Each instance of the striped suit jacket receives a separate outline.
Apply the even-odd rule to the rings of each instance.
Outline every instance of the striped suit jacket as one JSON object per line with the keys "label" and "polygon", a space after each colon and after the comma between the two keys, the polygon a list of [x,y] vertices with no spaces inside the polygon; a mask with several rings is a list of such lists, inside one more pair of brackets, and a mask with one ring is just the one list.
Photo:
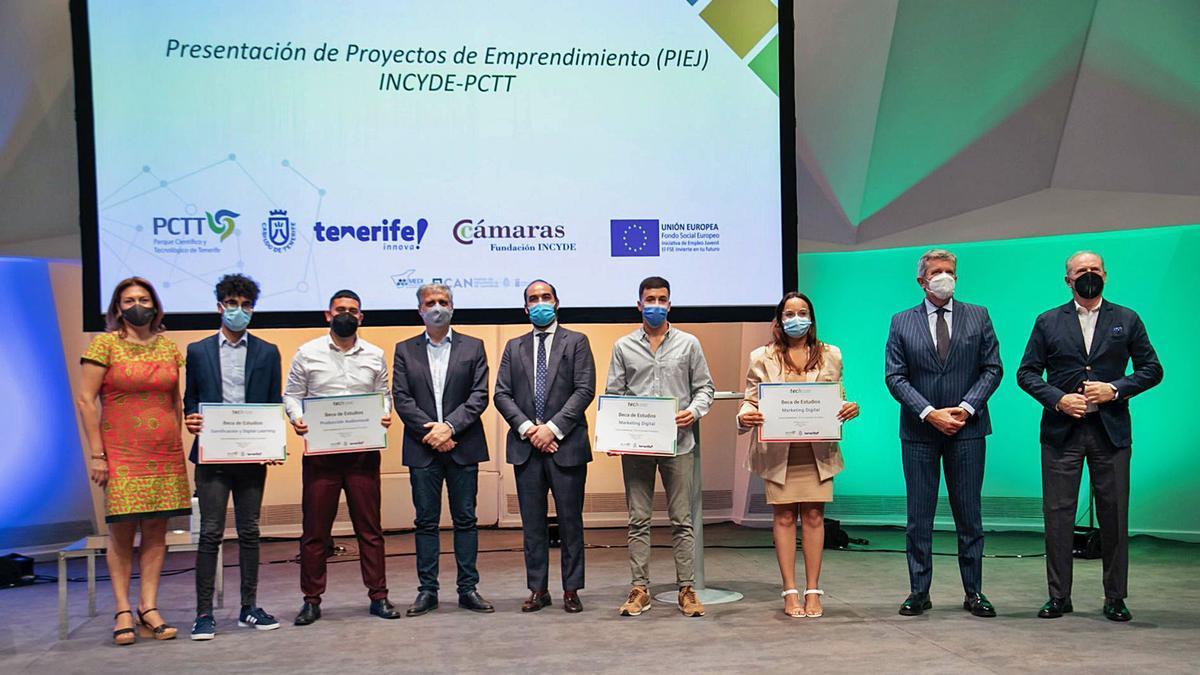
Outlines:
{"label": "striped suit jacket", "polygon": [[992,432],[986,403],[1001,382],[1002,368],[998,343],[988,312],[984,307],[954,300],[951,313],[951,345],[945,365],[940,362],[929,326],[925,303],[893,315],[886,346],[885,381],[890,394],[900,403],[900,437],[902,441],[936,442],[948,438],[931,425],[921,420],[919,415],[928,406],[938,409],[957,406],[965,400],[976,411],[954,438],[983,438]]}

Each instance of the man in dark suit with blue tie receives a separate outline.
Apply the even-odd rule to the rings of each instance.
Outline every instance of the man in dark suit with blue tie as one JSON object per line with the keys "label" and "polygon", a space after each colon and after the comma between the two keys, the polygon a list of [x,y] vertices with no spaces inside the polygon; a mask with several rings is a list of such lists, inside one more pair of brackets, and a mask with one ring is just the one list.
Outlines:
{"label": "man in dark suit with blue tie", "polygon": [[393,371],[393,407],[404,424],[402,461],[409,469],[415,515],[415,537],[419,593],[406,615],[419,616],[438,607],[439,529],[443,484],[446,488],[453,525],[459,607],[478,612],[491,613],[495,609],[477,591],[479,576],[476,565],[478,546],[476,506],[478,464],[488,460],[487,441],[479,418],[488,405],[488,363],[482,340],[450,330],[454,303],[451,288],[441,284],[425,284],[417,290],[418,310],[427,329],[419,335],[396,344]]}
{"label": "man in dark suit with blue tie", "polygon": [[[1049,598],[1037,615],[1042,618],[1056,618],[1073,611],[1071,599],[1074,527],[1083,462],[1087,461],[1101,533],[1105,617],[1114,621],[1130,621],[1131,614],[1124,602],[1127,592],[1128,560],[1127,532],[1131,443],[1130,398],[1160,383],[1164,373],[1140,317],[1132,310],[1101,299],[1107,276],[1101,256],[1083,250],[1067,259],[1065,280],[1073,295],[1073,301],[1040,314],[1036,321],[1017,375],[1018,385],[1044,406],[1040,432],[1047,571]],[[1131,360],[1134,373],[1125,374]]]}
{"label": "man in dark suit with blue tie", "polygon": [[239,547],[239,564],[241,576],[241,608],[238,622],[240,626],[266,630],[279,628],[278,621],[256,605],[259,559],[259,519],[266,475],[266,464],[198,464],[198,445],[203,423],[199,403],[281,404],[281,372],[280,355],[277,347],[246,332],[261,289],[255,281],[241,274],[231,274],[221,278],[214,289],[222,325],[216,334],[188,345],[184,400],[185,426],[196,435],[189,458],[196,465],[195,482],[201,520],[196,562],[197,615],[191,634],[192,640],[210,640],[216,635],[212,604],[218,550],[224,538],[227,505],[232,494]]}
{"label": "man in dark suit with blue tie", "polygon": [[560,326],[557,320],[559,301],[555,287],[542,279],[529,283],[524,292],[525,310],[535,329],[506,343],[499,368],[494,403],[510,427],[507,437],[507,460],[514,468],[523,532],[527,585],[532,595],[522,604],[522,612],[535,612],[551,604],[548,588],[549,560],[548,506],[547,491],[553,493],[561,539],[561,567],[564,610],[572,614],[583,610],[578,591],[584,587],[584,545],[582,513],[587,466],[592,457],[585,411],[595,397],[595,364],[587,336]]}
{"label": "man in dark suit with blue tie", "polygon": [[893,316],[886,347],[886,385],[900,405],[900,434],[907,495],[906,549],[910,580],[910,593],[898,610],[904,616],[918,615],[932,607],[929,595],[932,577],[932,535],[942,465],[957,535],[959,567],[965,595],[963,608],[980,617],[995,617],[995,609],[981,590],[984,540],[980,505],[985,459],[986,436],[992,432],[986,403],[999,384],[1002,374],[998,343],[986,308],[953,300],[957,258],[949,251],[934,249],[923,254],[919,260],[917,281],[927,296],[920,305]]}

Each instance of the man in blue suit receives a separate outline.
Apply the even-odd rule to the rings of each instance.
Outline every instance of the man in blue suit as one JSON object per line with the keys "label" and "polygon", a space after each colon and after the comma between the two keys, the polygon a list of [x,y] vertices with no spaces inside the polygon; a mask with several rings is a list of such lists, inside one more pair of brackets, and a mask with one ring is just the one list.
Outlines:
{"label": "man in blue suit", "polygon": [[195,482],[201,520],[196,562],[197,615],[191,634],[192,640],[208,640],[216,636],[212,602],[218,549],[224,537],[227,505],[232,493],[239,548],[239,562],[241,577],[241,607],[238,626],[267,630],[279,628],[278,621],[256,605],[259,558],[259,519],[266,474],[266,464],[198,464],[198,445],[203,423],[199,403],[281,403],[281,372],[280,355],[277,347],[248,333],[247,329],[260,292],[258,284],[243,274],[222,276],[214,289],[222,325],[216,334],[188,345],[184,401],[185,425],[196,437],[189,458],[196,465]]}
{"label": "man in blue suit", "polygon": [[593,461],[585,411],[595,397],[595,363],[587,336],[560,326],[557,315],[559,301],[555,287],[542,279],[529,284],[522,295],[533,330],[507,342],[500,363],[493,402],[510,427],[507,437],[507,461],[513,465],[522,523],[527,584],[532,595],[522,604],[522,612],[535,612],[551,604],[548,583],[549,569],[548,492],[553,493],[561,536],[561,562],[564,611],[571,613],[583,611],[578,592],[584,586],[584,556],[583,509],[587,464]]}
{"label": "man in blue suit", "polygon": [[[1071,603],[1073,537],[1082,464],[1087,460],[1101,533],[1105,617],[1114,621],[1129,621],[1132,615],[1125,604],[1128,570],[1127,529],[1131,443],[1130,398],[1160,383],[1164,373],[1140,317],[1132,310],[1101,299],[1107,276],[1101,256],[1084,250],[1067,259],[1065,280],[1073,295],[1073,301],[1040,314],[1036,321],[1017,375],[1018,385],[1044,406],[1040,436],[1042,451],[1043,501],[1049,598],[1037,615],[1042,618],[1057,618],[1074,610]],[[1134,373],[1125,374],[1131,360]]]}
{"label": "man in blue suit", "polygon": [[479,463],[488,461],[488,446],[480,418],[488,404],[488,363],[482,340],[451,330],[453,303],[451,288],[441,284],[425,284],[417,290],[418,310],[427,329],[423,333],[395,345],[392,391],[395,411],[404,423],[402,463],[409,468],[415,515],[416,562],[419,584],[418,595],[405,614],[419,616],[438,607],[439,530],[443,484],[446,488],[453,525],[459,607],[486,614],[495,610],[477,591],[479,576],[476,564],[478,545],[476,502]]}
{"label": "man in blue suit", "polygon": [[995,617],[995,609],[981,590],[984,540],[980,505],[985,459],[986,436],[992,432],[986,403],[1000,383],[1002,372],[998,343],[986,308],[955,301],[956,257],[950,251],[935,249],[923,254],[918,263],[917,282],[926,294],[922,304],[893,316],[886,347],[886,386],[900,405],[900,434],[907,495],[906,549],[910,580],[910,593],[899,609],[900,615],[918,615],[933,607],[928,596],[932,578],[932,534],[942,466],[957,534],[959,567],[965,594],[963,608],[980,617]]}

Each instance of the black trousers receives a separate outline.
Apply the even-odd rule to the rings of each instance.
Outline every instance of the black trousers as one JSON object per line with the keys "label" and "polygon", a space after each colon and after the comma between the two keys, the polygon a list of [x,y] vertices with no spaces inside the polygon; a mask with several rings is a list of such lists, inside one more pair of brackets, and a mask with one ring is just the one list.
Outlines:
{"label": "black trousers", "polygon": [[259,561],[259,520],[267,467],[258,464],[236,465],[198,464],[195,469],[195,482],[201,520],[197,551],[195,579],[197,602],[197,614],[212,614],[217,552],[223,540],[226,524],[226,509],[232,494],[239,549],[239,564],[241,576],[241,605],[255,607]]}
{"label": "black trousers", "polygon": [[1130,479],[1129,475],[1131,447],[1115,447],[1109,439],[1098,416],[1093,414],[1077,422],[1062,447],[1042,445],[1043,506],[1045,529],[1047,577],[1050,597],[1069,598],[1071,594],[1073,566],[1072,550],[1079,489],[1083,464],[1087,462],[1102,542],[1103,582],[1106,599],[1124,599],[1127,594],[1128,560],[1128,506]]}
{"label": "black trousers", "polygon": [[576,591],[584,588],[584,541],[582,513],[587,464],[565,467],[557,465],[550,454],[534,451],[526,462],[515,467],[515,479],[522,523],[527,585],[531,591],[548,591],[549,560],[548,505],[547,492],[553,493],[561,541],[561,566],[562,586],[564,591]]}
{"label": "black trousers", "polygon": [[457,571],[457,592],[460,596],[476,590],[480,579],[477,564],[478,547],[477,506],[478,464],[459,465],[446,453],[438,453],[432,462],[424,467],[410,467],[410,481],[415,512],[414,533],[419,590],[437,593],[439,586],[440,535],[439,531],[442,503],[442,490],[445,485],[453,528],[454,553]]}

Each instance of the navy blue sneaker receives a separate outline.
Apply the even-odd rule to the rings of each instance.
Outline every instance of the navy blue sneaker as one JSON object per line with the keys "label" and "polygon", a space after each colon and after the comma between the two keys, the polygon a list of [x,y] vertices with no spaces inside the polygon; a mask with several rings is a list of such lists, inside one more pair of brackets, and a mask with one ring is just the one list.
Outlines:
{"label": "navy blue sneaker", "polygon": [[198,615],[195,620],[191,632],[191,639],[196,641],[207,640],[212,640],[215,636],[215,621],[212,615]]}
{"label": "navy blue sneaker", "polygon": [[275,618],[267,613],[262,608],[243,606],[239,614],[238,625],[241,627],[253,627],[258,630],[273,630],[279,628],[280,624]]}

